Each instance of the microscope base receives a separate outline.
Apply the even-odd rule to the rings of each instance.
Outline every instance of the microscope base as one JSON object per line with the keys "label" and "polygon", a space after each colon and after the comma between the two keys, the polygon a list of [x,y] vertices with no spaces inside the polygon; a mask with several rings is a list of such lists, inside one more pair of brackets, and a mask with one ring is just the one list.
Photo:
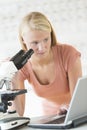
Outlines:
{"label": "microscope base", "polygon": [[5,117],[3,114],[3,118],[0,119],[0,130],[9,130],[20,127],[21,126],[28,124],[30,120],[30,118],[25,117],[21,117],[16,113],[12,113],[14,114],[5,114]]}

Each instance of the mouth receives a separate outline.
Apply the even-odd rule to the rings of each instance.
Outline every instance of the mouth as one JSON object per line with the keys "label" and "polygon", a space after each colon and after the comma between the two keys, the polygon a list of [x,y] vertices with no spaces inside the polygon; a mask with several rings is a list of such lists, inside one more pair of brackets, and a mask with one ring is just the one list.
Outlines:
{"label": "mouth", "polygon": [[45,52],[37,52],[37,55],[42,56],[43,56],[47,53]]}
{"label": "mouth", "polygon": [[38,54],[42,55],[46,53],[45,51],[37,51],[37,55]]}
{"label": "mouth", "polygon": [[38,52],[38,54],[42,54],[41,55],[45,54],[45,52]]}

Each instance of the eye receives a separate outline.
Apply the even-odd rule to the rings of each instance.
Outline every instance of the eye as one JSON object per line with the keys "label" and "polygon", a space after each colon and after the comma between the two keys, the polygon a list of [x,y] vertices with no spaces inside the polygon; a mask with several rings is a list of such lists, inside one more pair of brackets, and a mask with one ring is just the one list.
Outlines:
{"label": "eye", "polygon": [[50,39],[48,38],[46,38],[45,37],[44,42],[46,42]]}
{"label": "eye", "polygon": [[33,45],[37,45],[39,43],[36,41],[31,43]]}

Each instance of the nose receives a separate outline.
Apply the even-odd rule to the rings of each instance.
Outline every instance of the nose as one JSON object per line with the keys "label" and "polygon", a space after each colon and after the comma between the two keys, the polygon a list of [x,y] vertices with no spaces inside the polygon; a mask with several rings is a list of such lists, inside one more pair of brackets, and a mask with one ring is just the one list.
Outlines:
{"label": "nose", "polygon": [[38,44],[38,50],[41,51],[44,49],[44,44],[45,43],[41,42],[39,43]]}

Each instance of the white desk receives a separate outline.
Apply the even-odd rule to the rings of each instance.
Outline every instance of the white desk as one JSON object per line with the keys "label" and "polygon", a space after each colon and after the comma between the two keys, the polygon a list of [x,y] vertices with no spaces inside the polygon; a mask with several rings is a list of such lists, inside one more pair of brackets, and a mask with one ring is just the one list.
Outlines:
{"label": "white desk", "polygon": [[[23,126],[17,129],[18,130],[51,130],[49,129],[44,129],[36,128],[32,128],[26,125],[27,126]],[[78,127],[70,129],[65,129],[68,130],[87,130],[87,123],[83,124],[85,125],[81,125]],[[51,129],[54,130],[63,130],[61,129]],[[31,122],[33,119],[33,118],[31,118]],[[36,119],[38,119],[37,117]],[[39,118],[40,120],[40,117]],[[42,120],[42,117],[41,118]],[[34,119],[35,119],[36,118],[34,118]]]}
{"label": "white desk", "polygon": [[[50,130],[50,129],[37,129],[36,128],[34,129],[34,128],[31,128],[27,126],[24,126],[16,130]],[[81,126],[76,128],[73,128],[73,129],[67,129],[67,130],[87,130],[87,124]],[[58,130],[58,129],[52,129],[52,130]],[[60,130],[60,129],[59,129]],[[61,129],[62,130],[62,129]]]}

